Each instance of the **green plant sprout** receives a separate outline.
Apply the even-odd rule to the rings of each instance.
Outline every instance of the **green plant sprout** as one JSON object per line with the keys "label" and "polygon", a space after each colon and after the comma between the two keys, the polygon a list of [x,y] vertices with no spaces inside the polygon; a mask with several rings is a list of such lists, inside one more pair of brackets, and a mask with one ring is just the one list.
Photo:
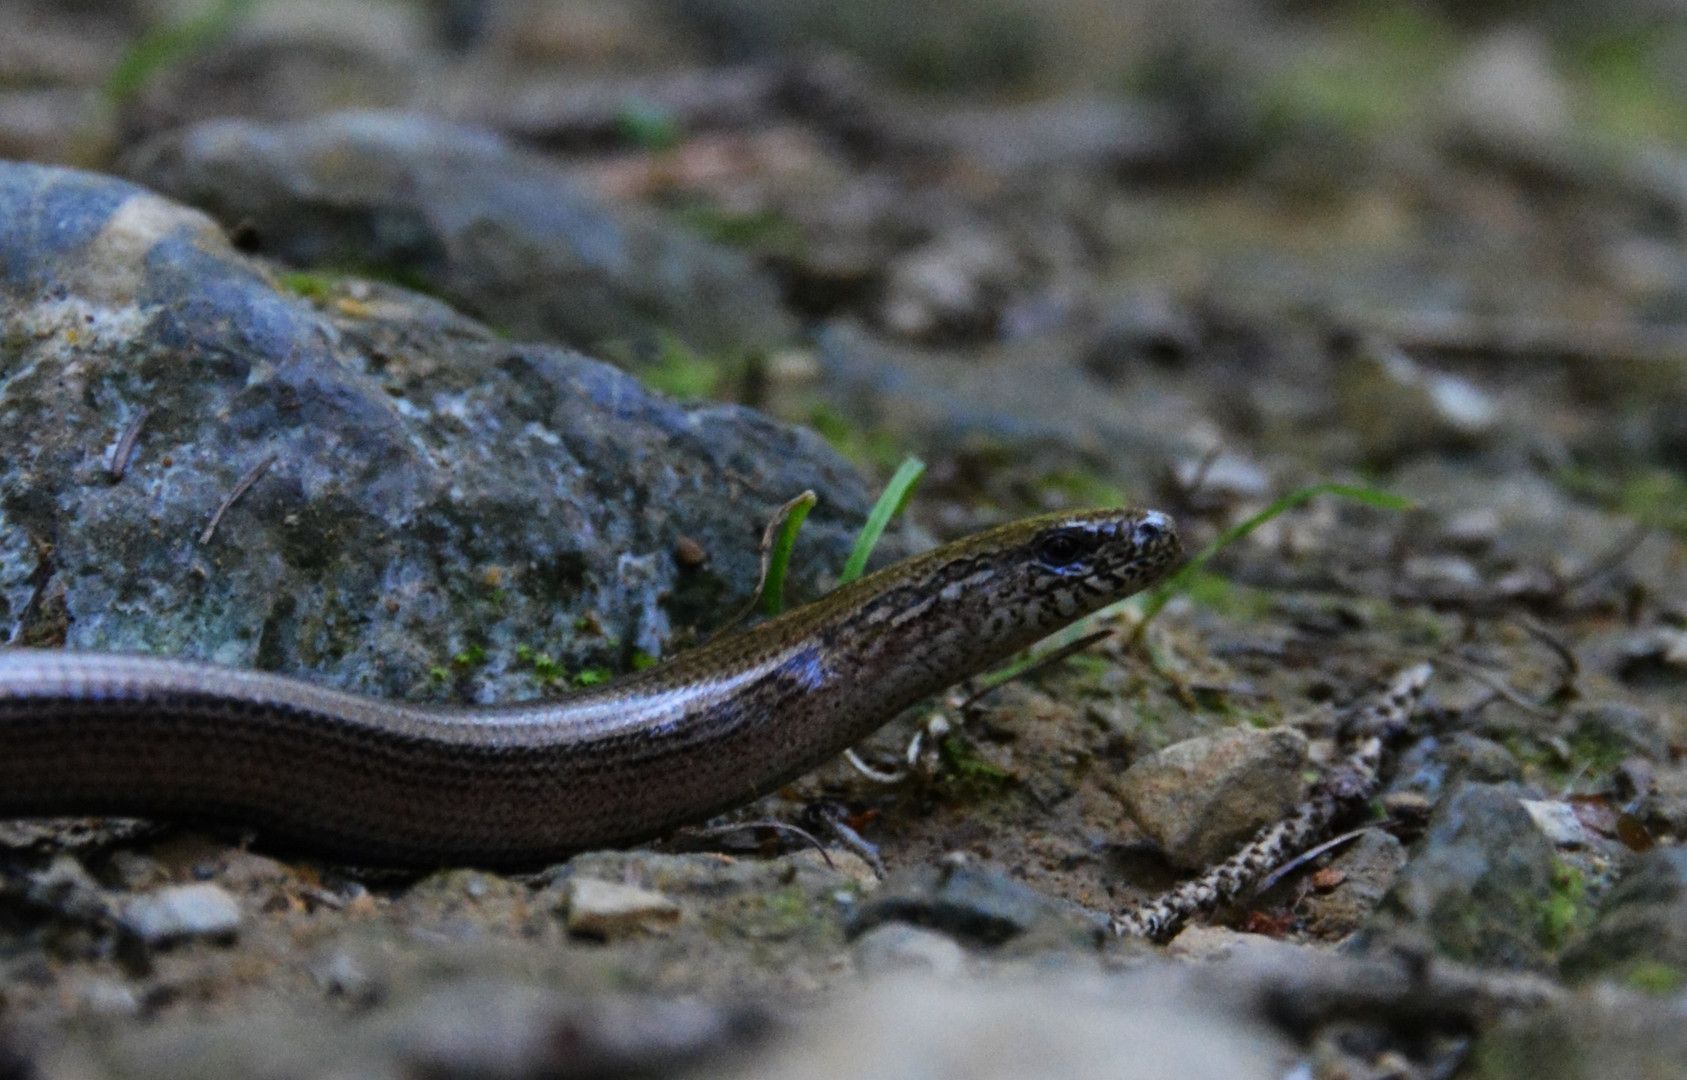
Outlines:
{"label": "green plant sprout", "polygon": [[925,464],[916,457],[908,457],[900,465],[872,509],[856,540],[839,578],[840,585],[855,581],[864,571],[868,560],[891,519],[904,509],[925,470]]}
{"label": "green plant sprout", "polygon": [[771,617],[781,613],[784,605],[784,580],[798,532],[809,513],[818,500],[813,491],[787,505],[786,511],[771,549],[760,602],[763,613]]}

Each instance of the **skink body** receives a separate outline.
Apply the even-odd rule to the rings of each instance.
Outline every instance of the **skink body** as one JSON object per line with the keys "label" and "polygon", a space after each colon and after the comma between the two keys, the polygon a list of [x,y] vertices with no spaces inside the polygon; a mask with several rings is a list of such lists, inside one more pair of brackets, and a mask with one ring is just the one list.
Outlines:
{"label": "skink body", "polygon": [[380,701],[277,675],[151,657],[49,650],[0,650],[0,816],[100,814],[209,819],[245,824],[331,857],[372,864],[535,864],[584,848],[636,841],[754,799],[833,756],[920,699],[985,668],[1062,626],[1158,580],[1181,554],[1173,523],[1155,511],[1106,510],[1048,515],[990,529],[887,568],[803,607],[610,684],[562,699],[505,706],[448,708]]}

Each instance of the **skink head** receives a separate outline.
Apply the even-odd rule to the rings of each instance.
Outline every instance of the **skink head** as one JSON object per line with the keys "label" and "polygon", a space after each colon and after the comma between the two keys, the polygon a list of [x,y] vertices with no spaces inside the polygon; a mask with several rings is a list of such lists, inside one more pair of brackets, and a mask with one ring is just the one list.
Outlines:
{"label": "skink head", "polygon": [[1067,620],[1132,594],[1160,579],[1183,555],[1175,523],[1159,511],[1121,509],[1047,515],[1002,527],[1009,534],[1018,529],[1024,536],[1017,545],[1017,558],[1006,565],[1019,567],[1018,574],[1010,573],[1003,585],[1029,603],[1050,606],[1058,617]]}
{"label": "skink head", "polygon": [[895,627],[910,623],[922,624],[931,635],[963,641],[983,659],[1024,646],[1074,620],[1155,583],[1181,559],[1182,551],[1175,524],[1162,512],[1133,509],[1106,509],[1050,514],[1009,523],[951,543],[856,584],[857,594],[839,594],[847,601],[864,601],[867,624]]}

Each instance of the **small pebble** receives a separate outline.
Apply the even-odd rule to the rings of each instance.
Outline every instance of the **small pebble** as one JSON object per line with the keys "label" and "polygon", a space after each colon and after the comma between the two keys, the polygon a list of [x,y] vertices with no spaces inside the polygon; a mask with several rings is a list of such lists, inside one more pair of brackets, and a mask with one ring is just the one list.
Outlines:
{"label": "small pebble", "polygon": [[156,887],[168,881],[168,872],[159,860],[130,850],[120,849],[113,853],[109,861],[109,869],[116,879],[115,884],[123,890],[134,891]]}
{"label": "small pebble", "polygon": [[27,894],[31,902],[74,920],[98,922],[111,917],[111,903],[107,895],[78,860],[68,855],[59,855],[48,866],[29,875]]}
{"label": "small pebble", "polygon": [[132,988],[115,979],[95,977],[80,982],[74,986],[73,993],[80,1011],[86,1015],[111,1018],[128,1018],[138,1015],[141,1009],[141,1002]]}
{"label": "small pebble", "polygon": [[1503,529],[1503,523],[1497,510],[1486,505],[1466,509],[1453,514],[1447,520],[1442,530],[1442,537],[1445,542],[1458,549],[1470,553],[1478,553],[1488,550],[1498,541]]}
{"label": "small pebble", "polygon": [[329,996],[360,1006],[372,1005],[382,996],[382,984],[359,958],[344,950],[337,950],[311,964],[310,972],[317,985]]}
{"label": "small pebble", "polygon": [[693,569],[700,567],[708,561],[708,555],[706,549],[696,540],[687,536],[681,536],[675,543],[674,554],[676,563],[682,568]]}
{"label": "small pebble", "polygon": [[1208,501],[1220,504],[1264,497],[1271,491],[1271,478],[1263,468],[1247,459],[1234,454],[1223,454],[1210,460],[1203,458],[1188,458],[1176,463],[1174,475],[1179,487],[1187,491],[1196,491]]}
{"label": "small pebble", "polygon": [[1429,370],[1386,341],[1360,337],[1337,342],[1339,392],[1343,421],[1360,439],[1362,453],[1373,463],[1391,462],[1426,451],[1464,448],[1479,443],[1491,435],[1501,419],[1497,402],[1475,385],[1459,377]]}
{"label": "small pebble", "polygon": [[1568,803],[1546,800],[1520,800],[1539,830],[1558,847],[1579,847],[1587,845],[1588,837],[1572,807]]}
{"label": "small pebble", "polygon": [[168,887],[136,897],[125,905],[122,920],[125,926],[142,941],[153,945],[189,938],[225,939],[233,937],[240,927],[241,913],[238,903],[229,892],[216,884],[198,883]]}
{"label": "small pebble", "polygon": [[885,922],[860,935],[855,945],[857,963],[863,974],[881,974],[900,971],[923,970],[947,977],[961,974],[964,965],[965,951],[955,940],[941,933],[899,922]]}
{"label": "small pebble", "polygon": [[566,924],[569,934],[609,940],[639,931],[659,930],[677,922],[681,914],[679,905],[663,894],[628,885],[590,878],[572,878],[569,883]]}

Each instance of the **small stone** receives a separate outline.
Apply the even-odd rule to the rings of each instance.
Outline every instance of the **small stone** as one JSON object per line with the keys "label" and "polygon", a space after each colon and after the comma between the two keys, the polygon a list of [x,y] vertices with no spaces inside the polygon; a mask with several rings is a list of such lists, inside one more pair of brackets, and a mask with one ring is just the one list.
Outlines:
{"label": "small stone", "polygon": [[1510,27],[1479,40],[1454,70],[1448,103],[1463,133],[1485,145],[1520,147],[1560,145],[1574,122],[1570,91],[1554,67],[1553,46],[1537,28]]}
{"label": "small stone", "polygon": [[506,974],[442,979],[437,988],[384,1009],[378,1034],[360,1032],[355,1045],[366,1055],[368,1044],[391,1046],[390,1056],[371,1068],[363,1060],[348,1068],[346,1060],[289,1075],[417,1077],[626,1077],[671,1075],[686,1065],[694,1067],[727,1050],[745,1048],[770,1026],[764,1013],[752,1006],[718,1006],[695,1000],[611,993],[606,986],[589,992],[535,984]]}
{"label": "small stone", "polygon": [[1522,779],[1522,769],[1514,754],[1501,744],[1468,732],[1455,732],[1439,749],[1434,756],[1436,760],[1445,764],[1453,774],[1464,780],[1488,783],[1513,781]]}
{"label": "small stone", "polygon": [[1469,559],[1454,555],[1427,556],[1410,556],[1403,561],[1401,570],[1407,594],[1422,602],[1449,604],[1467,601],[1478,595],[1483,588],[1482,575]]}
{"label": "small stone", "polygon": [[1304,735],[1285,726],[1263,730],[1239,729],[1182,741],[1133,764],[1118,780],[1118,794],[1130,814],[1173,865],[1187,869],[1201,869],[1223,859],[1260,828],[1289,814],[1301,798],[1308,746]]}
{"label": "small stone", "polygon": [[1201,346],[1202,330],[1193,313],[1166,292],[1159,290],[1147,290],[1124,297],[1104,313],[1101,326],[1085,352],[1083,362],[1086,369],[1104,381],[1115,382],[1134,374],[1147,365],[1169,368],[1181,367]]}
{"label": "small stone", "polygon": [[378,1001],[384,992],[382,983],[357,956],[344,950],[337,949],[314,962],[310,968],[311,977],[327,995],[360,1007],[371,1005]]}
{"label": "small stone", "polygon": [[571,878],[568,885],[566,927],[570,934],[607,940],[623,937],[635,932],[660,930],[676,923],[682,914],[679,905],[663,894],[629,885],[590,878]]}
{"label": "small stone", "polygon": [[154,945],[190,938],[230,939],[238,932],[242,917],[238,901],[227,891],[217,884],[200,883],[167,887],[132,899],[125,905],[122,920],[127,929],[146,943]]}
{"label": "small stone", "polygon": [[1434,810],[1434,801],[1423,792],[1414,790],[1399,790],[1385,793],[1380,800],[1383,809],[1387,817],[1406,822],[1425,822]]}
{"label": "small stone", "polygon": [[1263,468],[1248,459],[1232,454],[1222,454],[1214,458],[1185,458],[1174,467],[1174,477],[1181,490],[1192,492],[1205,502],[1230,503],[1265,497],[1271,491],[1271,478]]}
{"label": "small stone", "polygon": [[681,567],[687,569],[695,569],[705,564],[708,559],[707,551],[699,542],[689,536],[681,536],[675,541],[674,554],[676,563]]}
{"label": "small stone", "polygon": [[1500,575],[1492,584],[1492,591],[1501,597],[1532,602],[1553,600],[1561,596],[1563,589],[1562,581],[1544,566],[1530,565],[1517,568]]}
{"label": "small stone", "polygon": [[116,887],[129,891],[136,891],[158,887],[169,882],[169,872],[158,859],[126,849],[115,850],[108,862],[108,880],[114,875]]}
{"label": "small stone", "polygon": [[[1394,836],[1379,829],[1368,829],[1318,874],[1329,874],[1337,879],[1327,893],[1312,899],[1308,929],[1323,939],[1340,939],[1355,931],[1377,908],[1407,861],[1404,845]],[[1314,884],[1323,887],[1315,874]]]}
{"label": "small stone", "polygon": [[1184,928],[1166,947],[1166,955],[1173,959],[1188,962],[1204,962],[1284,959],[1294,957],[1301,953],[1302,947],[1261,934],[1243,932],[1217,926],[1191,925]]}
{"label": "small stone", "polygon": [[1616,667],[1616,674],[1627,683],[1645,687],[1678,685],[1687,678],[1687,629],[1668,626],[1658,626],[1637,633],[1624,642]]}
{"label": "small stone", "polygon": [[31,903],[64,917],[81,922],[102,922],[112,915],[112,901],[79,861],[68,855],[59,855],[46,868],[29,874],[26,894]]}
{"label": "small stone", "polygon": [[962,973],[966,952],[955,940],[943,934],[899,922],[888,922],[879,925],[861,935],[855,945],[857,965],[863,974],[882,974],[899,971],[926,970],[941,976],[952,976]]}
{"label": "small stone", "polygon": [[1421,588],[1444,589],[1448,590],[1473,589],[1481,585],[1482,579],[1479,571],[1468,559],[1455,556],[1413,556],[1406,559],[1402,566],[1403,575],[1410,581]]}
{"label": "small stone", "polygon": [[1492,547],[1502,534],[1503,524],[1499,512],[1491,506],[1479,506],[1465,509],[1450,515],[1441,531],[1441,537],[1444,542],[1457,549],[1469,553],[1480,553]]}
{"label": "small stone", "polygon": [[1659,768],[1654,774],[1648,791],[1642,801],[1638,812],[1651,828],[1679,836],[1687,835],[1687,768]]}
{"label": "small stone", "polygon": [[87,1015],[106,1018],[130,1018],[138,1015],[141,1009],[140,999],[132,988],[114,979],[99,977],[93,977],[74,985],[73,993],[80,1010]]}
{"label": "small stone", "polygon": [[880,925],[895,922],[910,923],[938,930],[962,939],[985,945],[997,945],[1030,935],[1053,942],[1070,941],[1083,936],[1084,928],[1067,922],[1052,900],[1021,882],[989,869],[962,863],[949,862],[939,866],[929,866],[896,876],[886,883],[879,894],[864,904],[848,928],[851,935],[860,935]]}
{"label": "small stone", "polygon": [[892,331],[907,338],[922,338],[944,331],[972,331],[993,326],[998,300],[1018,268],[1015,253],[1004,241],[989,232],[961,230],[939,238],[894,260],[888,269],[882,312],[884,324]]}
{"label": "small stone", "polygon": [[1536,826],[1551,842],[1560,847],[1580,847],[1587,845],[1588,837],[1572,807],[1567,803],[1545,800],[1522,800],[1521,804],[1530,815]]}
{"label": "small stone", "polygon": [[[553,161],[519,147],[490,131],[415,114],[353,110],[283,124],[220,118],[170,131],[135,149],[125,165],[140,181],[179,200],[214,207],[227,224],[246,223],[262,252],[302,265],[323,265],[356,250],[362,266],[407,269],[427,281],[429,290],[484,315],[518,338],[565,341],[582,347],[661,329],[701,348],[776,344],[792,336],[792,319],[782,308],[773,279],[746,256],[677,226],[644,208],[607,201]],[[308,208],[323,201],[335,206],[334,214],[314,214]]]}
{"label": "small stone", "polygon": [[1479,443],[1499,424],[1499,409],[1488,395],[1462,378],[1425,369],[1393,345],[1373,338],[1354,338],[1338,342],[1341,409],[1345,426],[1358,437],[1364,456],[1374,464],[1387,464],[1424,451],[1466,449]]}

